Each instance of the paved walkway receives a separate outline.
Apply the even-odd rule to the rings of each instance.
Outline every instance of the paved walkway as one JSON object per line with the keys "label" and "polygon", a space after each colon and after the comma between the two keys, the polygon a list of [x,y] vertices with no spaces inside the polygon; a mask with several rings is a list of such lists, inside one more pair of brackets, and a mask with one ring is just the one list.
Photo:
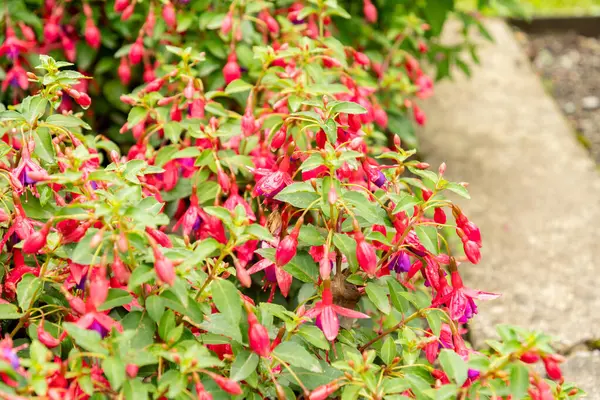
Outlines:
{"label": "paved walkway", "polygon": [[[482,305],[472,327],[476,346],[482,346],[484,339],[494,335],[494,325],[507,322],[552,333],[563,346],[570,346],[582,341],[600,337],[600,176],[584,149],[579,146],[573,133],[554,102],[546,93],[507,26],[502,21],[488,21],[487,26],[497,42],[484,44],[481,49],[482,67],[476,67],[470,80],[458,75],[456,81],[440,83],[436,88],[436,96],[423,104],[429,122],[420,135],[421,147],[427,161],[436,166],[444,160],[448,165],[448,175],[451,179],[470,182],[471,201],[459,201],[468,216],[481,227],[483,239],[482,262],[479,266],[464,265],[467,283],[472,287],[504,294],[500,299]],[[580,381],[593,399],[600,399],[600,353],[586,352],[585,356],[573,355],[565,369],[571,379]]]}

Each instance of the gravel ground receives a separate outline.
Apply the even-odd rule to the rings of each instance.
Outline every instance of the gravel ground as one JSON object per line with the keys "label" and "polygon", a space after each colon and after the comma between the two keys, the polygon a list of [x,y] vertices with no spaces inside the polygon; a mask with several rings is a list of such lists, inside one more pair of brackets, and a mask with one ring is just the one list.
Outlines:
{"label": "gravel ground", "polygon": [[548,90],[552,93],[563,112],[575,129],[580,140],[590,151],[595,161],[600,164],[600,37],[583,37],[574,33],[560,34],[555,33],[528,35],[518,32],[517,37],[526,49],[535,70],[542,78]]}

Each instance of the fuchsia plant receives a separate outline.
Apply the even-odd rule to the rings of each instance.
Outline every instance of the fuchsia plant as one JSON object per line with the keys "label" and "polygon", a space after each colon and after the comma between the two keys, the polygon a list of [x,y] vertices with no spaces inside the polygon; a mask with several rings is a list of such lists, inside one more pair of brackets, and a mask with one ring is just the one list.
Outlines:
{"label": "fuchsia plant", "polygon": [[[3,230],[0,366],[0,398],[97,399],[273,398],[464,399],[577,399],[583,393],[564,379],[548,336],[507,326],[498,326],[499,341],[489,340],[489,350],[475,351],[464,341],[465,325],[477,312],[476,300],[491,300],[498,295],[466,287],[459,273],[479,262],[482,240],[478,227],[444,194],[452,192],[468,199],[467,185],[446,180],[444,163],[434,172],[429,165],[412,159],[416,151],[403,149],[398,135],[386,140],[390,105],[412,109],[417,123],[426,121],[415,100],[432,95],[432,80],[421,71],[416,54],[428,52],[426,22],[412,15],[402,37],[415,40],[415,57],[396,40],[396,53],[377,64],[368,55],[336,39],[338,17],[350,16],[334,0],[304,2],[233,1],[218,15],[212,5],[201,9],[213,19],[200,32],[228,43],[218,64],[192,46],[175,46],[177,34],[189,23],[182,4],[150,2],[141,26],[114,71],[125,85],[134,78],[130,66],[145,63],[144,83],[120,99],[130,110],[117,129],[134,143],[120,147],[86,123],[96,102],[86,92],[95,81],[44,54],[34,72],[17,71],[8,76],[16,100],[27,89],[31,95],[2,111],[0,224]],[[46,2],[44,36],[51,44],[60,40],[67,60],[75,37],[59,23],[70,2]],[[14,63],[11,71],[24,63],[24,54],[34,48],[35,37],[17,39],[10,24],[2,51]],[[91,7],[84,2],[84,38],[93,49],[101,46],[103,33]],[[154,67],[148,42],[157,24],[174,37],[161,43],[161,62]],[[110,7],[123,21],[136,18],[141,2],[118,0]],[[389,73],[408,81],[401,102],[380,101],[393,87]],[[360,18],[374,24],[382,17],[374,1],[364,1]],[[254,58],[237,57],[246,34],[263,43],[252,48]],[[541,361],[549,380],[533,365]]]}

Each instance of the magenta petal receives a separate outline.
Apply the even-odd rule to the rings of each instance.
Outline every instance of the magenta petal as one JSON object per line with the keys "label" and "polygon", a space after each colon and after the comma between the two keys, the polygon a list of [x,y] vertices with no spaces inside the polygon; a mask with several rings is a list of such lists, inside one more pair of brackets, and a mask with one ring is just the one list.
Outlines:
{"label": "magenta petal", "polygon": [[323,333],[324,333],[326,338],[330,341],[334,340],[337,336],[339,331],[339,321],[337,315],[332,306],[324,307],[321,316],[321,321]]}
{"label": "magenta petal", "polygon": [[284,297],[287,297],[291,286],[293,278],[291,274],[290,274],[281,267],[275,267],[277,282],[281,292]]}
{"label": "magenta petal", "polygon": [[352,318],[370,318],[369,316],[363,313],[346,308],[336,305],[332,305],[333,308],[336,313],[345,317]]}
{"label": "magenta petal", "polygon": [[261,271],[270,266],[273,265],[273,262],[267,259],[263,259],[255,264],[250,268],[247,270],[249,274],[253,274],[257,272]]}
{"label": "magenta petal", "polygon": [[457,290],[451,298],[449,306],[450,316],[451,320],[457,320],[461,318],[464,314],[467,306],[467,299],[462,290]]}
{"label": "magenta petal", "polygon": [[317,302],[314,308],[311,309],[305,312],[304,316],[308,318],[314,318],[319,315],[320,315],[323,309],[322,304],[321,302]]}
{"label": "magenta petal", "polygon": [[492,300],[502,296],[499,294],[488,292],[481,291],[468,288],[467,289],[466,287],[461,290],[469,297],[474,298],[480,300]]}

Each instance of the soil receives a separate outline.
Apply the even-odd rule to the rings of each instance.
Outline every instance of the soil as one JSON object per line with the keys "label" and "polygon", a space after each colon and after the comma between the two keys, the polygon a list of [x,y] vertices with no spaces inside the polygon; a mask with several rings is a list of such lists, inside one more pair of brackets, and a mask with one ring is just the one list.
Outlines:
{"label": "soil", "polygon": [[566,117],[572,124],[577,134],[578,138],[589,150],[596,163],[600,164],[600,37],[584,37],[573,32],[567,33],[548,33],[527,35],[521,32],[517,32],[517,38],[527,51],[534,69],[542,78],[547,88],[552,94]]}

